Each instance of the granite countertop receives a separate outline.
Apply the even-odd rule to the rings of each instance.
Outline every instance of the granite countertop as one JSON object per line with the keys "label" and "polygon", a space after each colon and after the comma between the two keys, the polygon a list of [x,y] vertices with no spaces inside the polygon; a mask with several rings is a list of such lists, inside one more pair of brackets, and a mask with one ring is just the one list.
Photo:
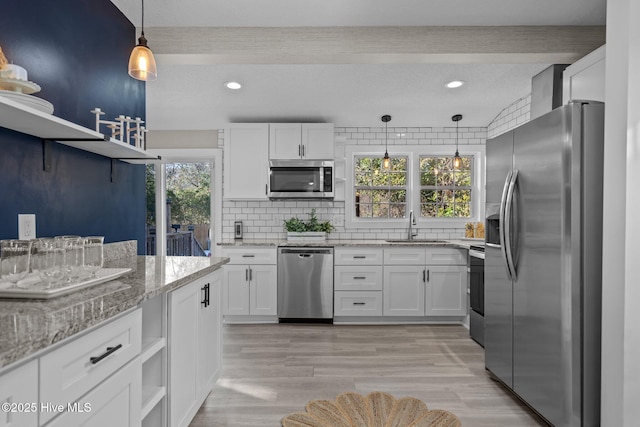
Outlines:
{"label": "granite countertop", "polygon": [[71,294],[47,300],[34,300],[0,299],[0,369],[10,364],[33,354],[72,335],[99,324],[119,314],[135,307],[142,301],[183,286],[218,269],[227,262],[229,258],[200,257],[131,256],[106,262],[104,267],[131,268],[131,272],[114,280],[79,290]]}
{"label": "granite countertop", "polygon": [[257,246],[275,246],[273,247],[282,246],[314,247],[321,246],[339,247],[360,246],[384,247],[407,246],[440,246],[455,247],[465,249],[469,249],[471,244],[484,244],[484,239],[480,239],[460,238],[461,239],[433,239],[433,241],[422,241],[419,239],[413,242],[390,242],[386,240],[337,240],[303,241],[289,241],[285,239],[249,240],[238,240],[221,242],[221,246],[226,247]]}

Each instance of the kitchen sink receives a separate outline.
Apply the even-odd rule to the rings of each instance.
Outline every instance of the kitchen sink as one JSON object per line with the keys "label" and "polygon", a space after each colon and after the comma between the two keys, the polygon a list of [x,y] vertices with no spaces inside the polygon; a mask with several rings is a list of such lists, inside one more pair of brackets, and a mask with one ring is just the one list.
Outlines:
{"label": "kitchen sink", "polygon": [[386,242],[393,243],[447,243],[447,241],[446,240],[426,239],[411,239],[413,240],[405,239],[387,239]]}

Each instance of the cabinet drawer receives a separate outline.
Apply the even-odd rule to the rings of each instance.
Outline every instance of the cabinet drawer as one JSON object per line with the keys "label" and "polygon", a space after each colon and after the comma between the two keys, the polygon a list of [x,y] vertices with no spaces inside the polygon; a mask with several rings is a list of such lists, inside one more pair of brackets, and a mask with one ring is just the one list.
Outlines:
{"label": "cabinet drawer", "polygon": [[224,257],[230,258],[229,264],[276,264],[277,260],[276,247],[270,248],[240,247],[242,248],[224,248],[222,252]]}
{"label": "cabinet drawer", "polygon": [[467,265],[467,251],[463,249],[452,248],[448,247],[431,247],[426,249],[426,265]]}
{"label": "cabinet drawer", "polygon": [[365,268],[358,266],[335,266],[334,271],[334,289],[344,291],[382,291],[382,266],[370,266]]}
{"label": "cabinet drawer", "polygon": [[336,291],[334,297],[334,316],[382,316],[382,291]]}
{"label": "cabinet drawer", "polygon": [[425,265],[426,262],[425,247],[404,247],[402,248],[384,248],[384,265]]}
{"label": "cabinet drawer", "polygon": [[[40,357],[40,401],[65,405],[76,400],[115,372],[140,353],[141,349],[141,310],[137,309],[133,312],[96,329],[81,337],[70,341],[57,349]],[[42,412],[40,422],[46,422],[54,416],[55,412]],[[106,348],[111,348],[110,353]],[[92,359],[103,357],[99,360]]]}
{"label": "cabinet drawer", "polygon": [[335,248],[334,255],[334,265],[374,265],[378,266],[382,265],[382,256],[383,252],[381,248],[362,248],[355,247],[351,248]]}

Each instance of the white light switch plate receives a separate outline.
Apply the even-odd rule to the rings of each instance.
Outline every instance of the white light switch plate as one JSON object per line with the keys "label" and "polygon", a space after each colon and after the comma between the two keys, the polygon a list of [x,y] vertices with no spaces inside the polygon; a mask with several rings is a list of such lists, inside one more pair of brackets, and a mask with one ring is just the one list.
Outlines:
{"label": "white light switch plate", "polygon": [[28,240],[36,238],[36,214],[18,214],[18,238],[21,240]]}

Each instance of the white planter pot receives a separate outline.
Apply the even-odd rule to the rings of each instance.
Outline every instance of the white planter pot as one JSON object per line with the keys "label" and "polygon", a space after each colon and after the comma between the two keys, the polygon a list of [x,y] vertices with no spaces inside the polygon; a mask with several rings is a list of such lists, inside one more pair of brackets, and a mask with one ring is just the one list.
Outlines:
{"label": "white planter pot", "polygon": [[287,241],[321,241],[326,240],[327,234],[326,232],[287,232]]}

